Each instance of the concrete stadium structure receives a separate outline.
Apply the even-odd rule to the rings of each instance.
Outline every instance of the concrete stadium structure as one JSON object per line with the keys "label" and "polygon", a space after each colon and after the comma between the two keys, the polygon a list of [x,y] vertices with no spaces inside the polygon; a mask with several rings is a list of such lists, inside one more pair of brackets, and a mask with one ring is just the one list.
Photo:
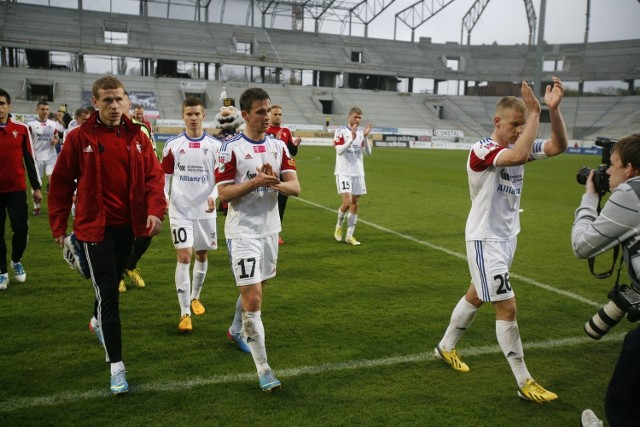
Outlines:
{"label": "concrete stadium structure", "polygon": [[[365,118],[384,128],[460,129],[468,137],[483,136],[489,131],[495,103],[503,93],[484,93],[476,83],[488,82],[507,89],[520,80],[534,80],[536,46],[523,44],[510,46],[437,44],[428,39],[410,42],[233,25],[49,7],[42,14],[42,6],[2,1],[0,7],[1,86],[13,95],[13,112],[33,113],[38,97],[46,97],[53,105],[66,104],[72,109],[84,103],[92,83],[99,74],[76,71],[87,56],[140,58],[141,75],[121,75],[129,91],[154,94],[159,118],[178,118],[181,104],[186,94],[199,94],[214,111],[220,106],[218,99],[224,85],[229,96],[237,98],[244,88],[261,85],[269,92],[274,102],[284,106],[287,123],[323,125],[328,114],[332,124],[340,124],[351,105],[361,105],[365,111]],[[544,60],[560,64],[554,71],[542,72],[542,81],[549,81],[554,73],[567,82],[624,81],[632,94],[635,80],[640,79],[640,39],[582,44],[548,44],[544,46]],[[614,138],[636,131],[640,116],[640,96],[579,96],[565,98],[563,111],[570,135],[575,139],[590,139],[602,134]],[[453,80],[463,82],[468,96],[411,93],[414,79],[430,79],[436,82]],[[249,68],[253,81],[224,81],[220,71],[228,65]],[[312,85],[289,84],[291,80],[283,77],[301,70],[312,74]],[[76,62],[57,64],[51,61],[51,52],[64,52]],[[126,44],[111,43],[105,36],[106,32],[126,33]],[[195,67],[195,73],[179,72],[179,63],[189,63]],[[399,79],[408,82],[408,91],[397,91]],[[57,22],[55,36],[51,31],[49,22]],[[542,134],[549,130],[543,125]]]}

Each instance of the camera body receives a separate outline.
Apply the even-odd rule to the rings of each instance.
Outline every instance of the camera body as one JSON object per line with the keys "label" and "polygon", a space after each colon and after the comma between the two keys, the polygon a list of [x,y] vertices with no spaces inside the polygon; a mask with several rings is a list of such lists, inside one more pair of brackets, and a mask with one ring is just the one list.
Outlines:
{"label": "camera body", "polygon": [[609,190],[609,177],[606,171],[611,166],[610,158],[613,145],[618,141],[603,137],[597,137],[595,143],[596,145],[602,148],[601,164],[595,169],[584,166],[578,170],[576,177],[578,183],[582,185],[586,184],[588,180],[590,172],[594,169],[594,175],[593,179],[596,191],[600,197],[604,196]]}
{"label": "camera body", "polygon": [[612,288],[608,296],[612,302],[614,302],[620,309],[626,313],[626,316],[629,321],[634,322],[640,320],[640,293],[635,288],[623,284],[619,286]]}
{"label": "camera body", "polygon": [[600,164],[596,169],[592,169],[586,166],[584,166],[578,170],[576,177],[578,183],[585,186],[589,178],[589,175],[592,170],[594,171],[593,179],[596,191],[601,197],[609,191],[609,177],[606,172],[610,165],[604,164]]}
{"label": "camera body", "polygon": [[593,339],[598,340],[607,333],[610,329],[616,325],[626,316],[629,321],[634,322],[640,320],[640,293],[632,287],[625,285],[615,286],[610,291],[607,297],[611,300],[597,312],[584,326],[584,331]]}

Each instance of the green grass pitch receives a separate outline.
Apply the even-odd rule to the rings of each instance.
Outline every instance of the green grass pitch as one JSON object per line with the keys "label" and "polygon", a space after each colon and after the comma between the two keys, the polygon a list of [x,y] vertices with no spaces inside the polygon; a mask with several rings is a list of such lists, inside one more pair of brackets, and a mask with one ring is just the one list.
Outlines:
{"label": "green grass pitch", "polygon": [[[583,165],[596,166],[598,157],[566,155],[528,165],[521,208],[522,230],[511,275],[518,302],[518,318],[529,370],[541,384],[560,395],[557,401],[543,406],[519,400],[511,371],[496,342],[493,307],[485,305],[457,347],[472,371],[466,375],[453,371],[431,354],[447,326],[452,309],[470,283],[464,252],[464,225],[470,205],[465,168],[466,151],[377,149],[365,161],[368,195],[362,197],[356,235],[363,245],[355,248],[332,239],[339,202],[333,174],[335,151],[326,147],[302,146],[297,159],[302,195],[288,201],[277,275],[266,288],[263,312],[269,361],[284,386],[280,393],[268,394],[259,390],[253,360],[226,341],[225,333],[232,320],[237,291],[232,278],[222,232],[224,216],[218,216],[220,250],[210,253],[209,270],[201,298],[208,312],[194,319],[194,333],[182,336],[177,329],[180,314],[174,284],[175,256],[166,221],[139,266],[148,286],[141,290],[132,287],[120,298],[124,354],[131,389],[127,395],[115,398],[108,393],[109,375],[103,351],[87,328],[93,305],[93,289],[67,266],[50,234],[45,204],[43,217],[30,217],[30,242],[23,260],[28,276],[26,284],[11,283],[0,295],[0,425],[93,425],[168,426],[186,425],[335,426],[555,426],[578,425],[581,410],[590,408],[603,417],[603,396],[625,332],[634,326],[624,320],[599,342],[588,339],[581,327],[605,302],[612,280],[597,280],[589,274],[586,261],[574,259],[570,244],[570,228],[583,188],[575,182],[576,170]],[[603,270],[611,260],[605,255],[597,263]]]}

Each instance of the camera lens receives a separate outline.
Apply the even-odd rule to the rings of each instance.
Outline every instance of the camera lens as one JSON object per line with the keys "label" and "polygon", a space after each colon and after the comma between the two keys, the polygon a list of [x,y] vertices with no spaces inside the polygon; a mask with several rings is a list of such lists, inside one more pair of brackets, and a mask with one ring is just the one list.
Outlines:
{"label": "camera lens", "polygon": [[588,181],[589,175],[592,170],[592,169],[586,166],[584,166],[578,170],[576,177],[578,183],[582,185],[586,185],[587,181]]}
{"label": "camera lens", "polygon": [[596,340],[600,339],[613,327],[618,324],[625,314],[625,312],[618,307],[614,302],[610,301],[597,312],[584,326],[585,332],[592,338]]}

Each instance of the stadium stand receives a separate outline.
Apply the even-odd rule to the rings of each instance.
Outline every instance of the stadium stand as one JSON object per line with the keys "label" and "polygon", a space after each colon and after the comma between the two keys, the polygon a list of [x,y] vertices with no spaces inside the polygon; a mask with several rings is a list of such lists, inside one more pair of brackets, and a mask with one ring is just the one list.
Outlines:
{"label": "stadium stand", "polygon": [[[179,119],[180,105],[191,87],[197,87],[214,114],[221,105],[218,99],[224,85],[229,96],[237,98],[244,89],[251,86],[263,86],[275,101],[287,111],[286,121],[290,124],[323,126],[328,115],[333,125],[342,123],[351,105],[361,105],[365,111],[365,120],[372,121],[377,127],[394,128],[456,129],[471,137],[487,135],[498,96],[461,96],[398,92],[394,83],[397,78],[513,83],[522,79],[533,80],[536,46],[524,45],[503,46],[483,45],[437,44],[426,38],[410,42],[242,26],[49,7],[46,14],[40,13],[42,6],[0,1],[0,47],[7,48],[148,59],[157,65],[159,60],[252,67],[257,71],[267,68],[277,76],[284,70],[305,70],[323,74],[317,81],[326,86],[298,86],[277,79],[270,84],[259,81],[243,82],[191,78],[189,74],[151,68],[149,76],[131,75],[120,76],[129,90],[155,94],[159,118]],[[545,57],[558,59],[563,65],[557,73],[563,80],[576,82],[614,80],[631,82],[640,78],[640,40],[581,44],[552,44],[544,46]],[[72,110],[82,103],[91,84],[98,75],[71,71],[63,64],[45,67],[8,66],[5,60],[0,67],[2,86],[14,96],[13,112],[32,114],[36,106],[31,90],[34,86],[50,87],[53,105],[68,104]],[[566,97],[562,106],[570,136],[579,139],[591,139],[600,134],[616,137],[638,130],[635,125],[640,117],[640,97],[635,96]],[[368,90],[336,86],[339,80],[345,87],[350,75],[363,76],[382,76],[387,81],[383,90]],[[105,31],[119,31],[127,34],[127,44],[117,44],[105,42]],[[63,22],[52,35],[49,22]],[[550,79],[552,72],[543,72],[543,81]],[[458,66],[450,67],[448,61],[454,61]],[[543,136],[547,128],[544,124],[541,128]],[[166,37],[168,27],[173,35]]]}

